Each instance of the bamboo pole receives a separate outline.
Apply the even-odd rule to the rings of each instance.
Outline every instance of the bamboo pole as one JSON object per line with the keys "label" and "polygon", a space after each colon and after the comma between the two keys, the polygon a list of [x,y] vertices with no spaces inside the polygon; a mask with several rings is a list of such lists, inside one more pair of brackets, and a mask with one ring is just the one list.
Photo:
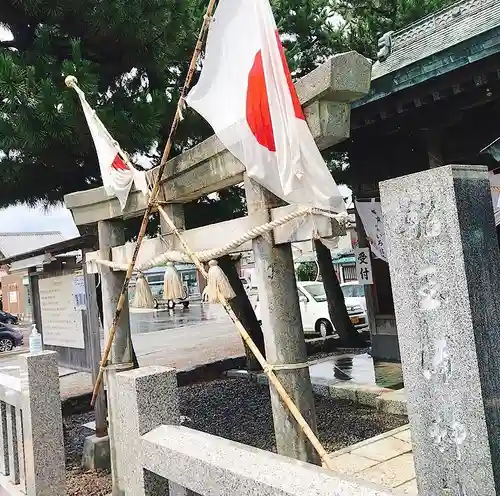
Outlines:
{"label": "bamboo pole", "polygon": [[136,245],[133,254],[132,259],[128,267],[120,295],[100,366],[99,371],[92,395],[91,406],[95,405],[94,404],[102,382],[104,370],[107,363],[121,313],[124,306],[128,287],[142,242],[144,238],[149,220],[149,217],[153,210],[160,188],[160,184],[172,146],[173,138],[182,116],[182,111],[184,104],[184,100],[191,83],[192,78],[196,69],[196,65],[202,49],[204,40],[210,21],[215,6],[216,0],[209,0],[209,1],[190,64],[181,93],[175,114],[161,160],[159,168],[142,222],[140,228]]}
{"label": "bamboo pole", "polygon": [[[160,164],[158,174],[155,181],[141,225],[133,255],[128,267],[123,285],[106,345],[98,376],[94,387],[91,405],[93,406],[102,382],[104,370],[106,366],[119,319],[125,302],[125,297],[129,283],[146,230],[150,215],[155,207],[157,208],[181,243],[184,249],[203,276],[208,279],[208,274],[199,259],[190,249],[182,237],[180,232],[163,208],[156,201],[160,187],[160,184],[171,149],[174,136],[181,118],[185,97],[196,68],[196,64],[202,49],[204,39],[215,4],[216,0],[210,0],[203,21],[177,108]],[[224,296],[219,294],[219,299],[243,339],[256,358],[271,382],[310,442],[319,454],[324,466],[332,470],[333,468],[328,454],[274,373],[271,366],[265,359],[240,321],[234,313]]]}
{"label": "bamboo pole", "polygon": [[[273,371],[272,368],[253,341],[243,325],[236,315],[223,295],[219,294],[219,300],[227,313],[235,325],[242,338],[254,355],[290,412],[301,428],[306,436],[318,453],[324,465],[331,470],[334,470],[327,452],[294,403]],[[189,256],[204,278],[208,279],[208,274],[200,260],[196,255],[189,247],[183,238],[180,232],[161,205],[157,205],[158,210],[179,240],[184,250]]]}

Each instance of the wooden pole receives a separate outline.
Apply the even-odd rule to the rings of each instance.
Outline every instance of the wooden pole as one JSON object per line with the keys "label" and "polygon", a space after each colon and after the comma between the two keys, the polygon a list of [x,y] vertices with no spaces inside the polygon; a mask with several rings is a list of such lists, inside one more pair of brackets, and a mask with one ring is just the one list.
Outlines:
{"label": "wooden pole", "polygon": [[[98,313],[98,307],[96,289],[95,274],[88,274],[85,259],[85,255],[89,250],[85,249],[83,252],[83,272],[85,280],[86,303],[87,307],[85,311],[86,322],[89,338],[89,353],[91,357],[91,370],[93,382],[97,379],[101,357],[100,323]],[[95,412],[96,434],[97,437],[103,437],[108,434],[107,423],[107,409],[105,396],[103,390],[97,396],[94,408]]]}
{"label": "wooden pole", "polygon": [[[236,316],[228,302],[223,296],[219,294],[219,300],[227,313],[235,325],[243,340],[254,355],[274,387],[296,421],[321,458],[323,465],[332,470],[334,469],[327,452],[294,403],[273,371],[272,368],[253,341],[241,322]],[[191,250],[183,238],[180,232],[164,210],[161,205],[157,205],[158,210],[179,240],[184,250],[189,256],[204,278],[208,278],[208,274],[198,257]]]}
{"label": "wooden pole", "polygon": [[177,108],[168,137],[161,160],[159,168],[142,222],[140,228],[136,245],[133,254],[132,259],[128,267],[120,296],[116,309],[112,325],[110,329],[97,379],[95,383],[91,403],[92,407],[93,406],[102,382],[103,375],[109,356],[116,330],[124,304],[129,284],[141,245],[144,238],[149,220],[149,217],[153,210],[160,188],[160,184],[172,146],[173,138],[181,118],[184,101],[196,68],[197,62],[203,46],[203,42],[209,25],[212,13],[214,9],[216,0],[209,0],[209,1],[190,64],[184,85],[182,89]]}

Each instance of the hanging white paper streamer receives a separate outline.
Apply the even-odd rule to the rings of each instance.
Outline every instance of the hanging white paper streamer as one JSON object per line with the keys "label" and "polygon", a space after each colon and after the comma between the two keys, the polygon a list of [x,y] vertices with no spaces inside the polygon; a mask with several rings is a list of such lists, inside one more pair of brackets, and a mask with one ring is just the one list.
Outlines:
{"label": "hanging white paper streamer", "polygon": [[375,199],[371,199],[371,201],[355,201],[355,206],[364,228],[369,242],[371,250],[375,257],[383,260],[387,262],[384,227],[380,201],[376,201]]}

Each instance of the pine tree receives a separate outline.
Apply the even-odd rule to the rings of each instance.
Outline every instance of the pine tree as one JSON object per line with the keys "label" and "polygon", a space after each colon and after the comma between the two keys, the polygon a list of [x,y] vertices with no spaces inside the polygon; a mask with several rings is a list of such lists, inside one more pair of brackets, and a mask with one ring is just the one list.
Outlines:
{"label": "pine tree", "polygon": [[[13,40],[0,42],[0,183],[3,193],[0,204],[4,206],[18,202],[35,203],[40,200],[47,204],[61,201],[65,193],[98,186],[101,182],[95,151],[76,94],[65,87],[64,76],[73,74],[111,133],[129,153],[147,153],[164,139],[166,129],[173,115],[180,85],[185,73],[199,24],[199,2],[192,0],[119,0],[111,2],[84,0],[69,2],[62,0],[1,0],[0,23],[12,33]],[[199,120],[192,133],[188,125],[181,128],[176,142],[181,149],[189,139],[197,139],[196,128],[204,135],[209,131]]]}

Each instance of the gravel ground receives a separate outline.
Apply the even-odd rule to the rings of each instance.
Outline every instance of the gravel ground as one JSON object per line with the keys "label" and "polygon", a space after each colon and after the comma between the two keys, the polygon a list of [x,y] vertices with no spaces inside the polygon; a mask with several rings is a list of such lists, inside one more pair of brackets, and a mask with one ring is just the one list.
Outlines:
{"label": "gravel ground", "polygon": [[84,438],[94,433],[88,429],[81,426],[95,419],[93,412],[83,414],[75,414],[64,418],[65,431],[66,475],[67,496],[105,496],[111,493],[112,488],[111,479],[111,473],[104,471],[87,471],[81,468],[81,463]]}
{"label": "gravel ground", "polygon": [[[181,414],[188,418],[183,422],[186,426],[266,450],[276,451],[268,386],[260,385],[245,379],[225,379],[203,384],[196,384],[180,389]],[[406,417],[381,413],[374,409],[354,404],[352,402],[316,397],[316,410],[319,438],[328,452],[332,452],[408,423]]]}
{"label": "gravel ground", "polygon": [[[183,425],[266,450],[275,451],[275,443],[268,387],[243,379],[222,379],[207,383],[202,383],[179,388],[181,414],[185,417]],[[332,452],[392,429],[407,423],[407,417],[384,414],[370,408],[356,405],[350,402],[317,397],[316,403],[319,437],[327,451]],[[105,496],[111,492],[111,475],[106,472],[86,472],[80,468],[83,439],[92,433],[80,425],[93,420],[93,413],[71,415],[64,420],[67,431],[65,439],[68,496]]]}

